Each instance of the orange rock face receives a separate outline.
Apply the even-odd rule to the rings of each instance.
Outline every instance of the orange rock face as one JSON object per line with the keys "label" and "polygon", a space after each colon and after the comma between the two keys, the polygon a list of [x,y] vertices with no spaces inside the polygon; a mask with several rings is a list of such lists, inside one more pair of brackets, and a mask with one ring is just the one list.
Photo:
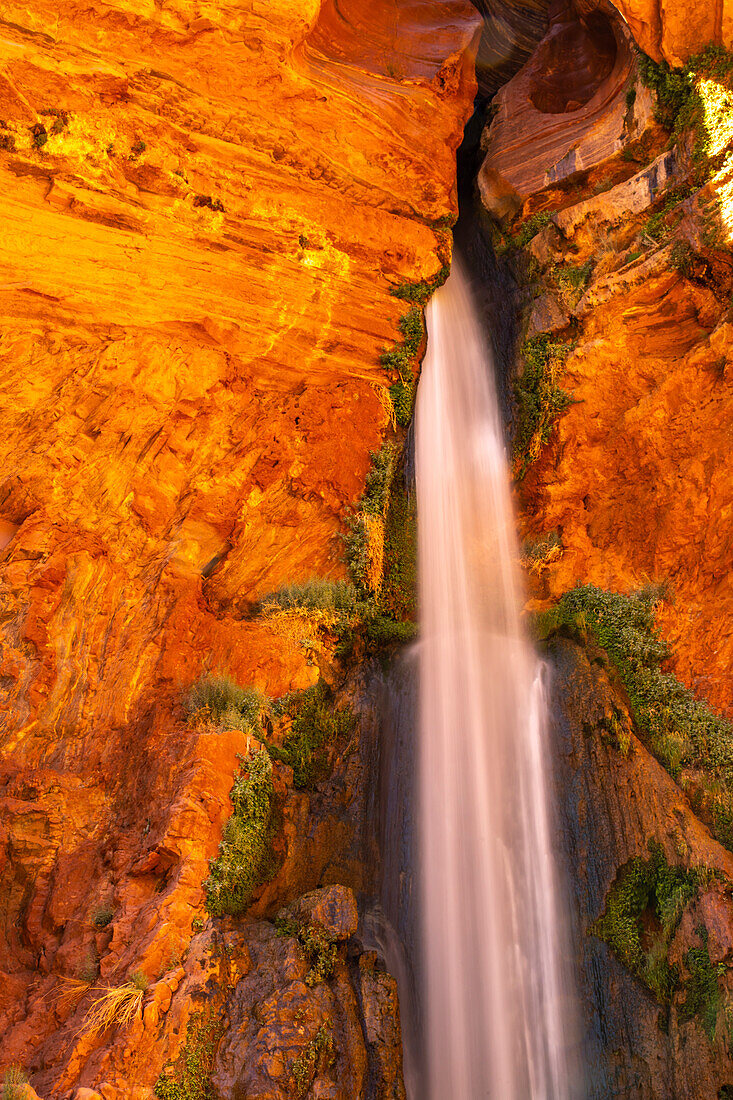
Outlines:
{"label": "orange rock face", "polygon": [[[274,694],[312,682],[313,673],[297,650],[245,616],[254,598],[288,580],[343,573],[338,532],[388,424],[379,349],[394,339],[402,305],[389,295],[390,285],[432,276],[446,259],[451,239],[437,223],[454,212],[454,155],[474,93],[471,49],[479,20],[467,0],[352,3],[280,0],[203,11],[181,0],[160,8],[116,3],[59,6],[42,1],[31,8],[6,4],[0,53],[0,173],[3,197],[1,366],[3,463],[0,478],[3,748],[0,814],[0,940],[2,1060],[36,1071],[58,1062],[54,1036],[71,1011],[59,985],[99,957],[103,977],[116,980],[139,965],[163,973],[189,937],[208,857],[215,853],[240,745],[236,736],[203,738],[180,725],[180,692],[206,669],[223,669]],[[43,1096],[71,1087],[85,1062],[78,1050],[63,1076],[45,1073]],[[111,929],[96,931],[90,915],[107,904],[119,914]]]}
{"label": "orange rock face", "polygon": [[[682,4],[677,0],[614,0],[614,6],[622,13],[640,47],[657,61],[664,60],[675,67],[681,65],[708,43],[720,44],[730,47],[733,43],[733,2],[726,0],[711,3],[707,0],[692,0],[692,3]],[[596,6],[587,4],[581,0],[582,6]]]}

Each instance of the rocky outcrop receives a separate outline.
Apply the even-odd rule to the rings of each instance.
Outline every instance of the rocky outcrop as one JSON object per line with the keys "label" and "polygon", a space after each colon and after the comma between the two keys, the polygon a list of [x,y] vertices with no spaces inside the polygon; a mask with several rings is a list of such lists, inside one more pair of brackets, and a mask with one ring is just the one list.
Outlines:
{"label": "rocky outcrop", "polygon": [[[733,1082],[733,1065],[724,1018],[733,965],[733,858],[696,818],[679,788],[638,740],[631,727],[627,709],[598,650],[588,654],[566,639],[556,639],[551,649],[555,712],[554,745],[557,752],[562,834],[566,842],[567,876],[573,898],[574,930],[581,998],[580,1016],[588,1078],[585,1094],[593,1098],[628,1098],[649,1100],[668,1095],[683,1100],[718,1100],[720,1088]],[[659,1000],[643,979],[632,975],[601,936],[597,923],[607,908],[615,885],[634,860],[647,861],[656,844],[665,865],[683,870],[703,869],[702,883],[678,917],[666,960],[677,969],[677,984],[668,1002]],[[704,943],[710,969],[716,974],[707,990],[713,1005],[696,1000],[694,1013],[689,968]],[[642,902],[637,920],[651,940],[656,929],[651,900]]]}
{"label": "rocky outcrop", "polygon": [[555,13],[546,36],[517,75],[502,88],[493,102],[494,116],[481,141],[486,155],[478,177],[484,206],[497,217],[513,216],[524,207],[530,213],[529,200],[547,187],[591,169],[619,153],[628,140],[637,140],[652,123],[651,98],[640,85],[633,105],[628,105],[626,91],[636,87],[635,69],[630,37],[621,20],[600,10],[582,21],[569,4]]}
{"label": "rocky outcrop", "polygon": [[[201,910],[201,879],[218,842],[243,735],[199,732],[181,722],[181,692],[205,670],[228,669],[237,681],[276,693],[312,683],[317,673],[298,646],[246,616],[254,598],[288,580],[343,573],[337,533],[391,418],[379,350],[393,339],[404,306],[388,294],[391,286],[435,275],[450,254],[445,224],[454,215],[454,154],[474,92],[471,52],[478,17],[466,2],[405,4],[395,36],[380,42],[380,65],[366,62],[390,14],[382,3],[343,6],[275,0],[238,9],[195,11],[186,2],[135,10],[123,4],[5,6],[0,87],[0,174],[3,180],[2,424],[6,446],[0,487],[3,745],[0,877],[3,1062],[24,1065],[47,1097],[104,1082],[105,1037],[78,1047],[68,1040],[84,985],[121,985],[139,968],[154,985],[176,973]],[[326,864],[344,866],[344,833],[313,825],[295,891],[312,889]],[[138,1087],[150,1090],[155,1057],[146,1055]]]}
{"label": "rocky outcrop", "polygon": [[[733,5],[730,0],[721,0],[713,5],[705,0],[695,0],[690,4],[682,4],[677,0],[614,0],[615,7],[623,14],[639,46],[657,61],[664,60],[675,67],[683,64],[707,43],[733,46]],[[595,0],[579,0],[582,5],[594,6]]]}

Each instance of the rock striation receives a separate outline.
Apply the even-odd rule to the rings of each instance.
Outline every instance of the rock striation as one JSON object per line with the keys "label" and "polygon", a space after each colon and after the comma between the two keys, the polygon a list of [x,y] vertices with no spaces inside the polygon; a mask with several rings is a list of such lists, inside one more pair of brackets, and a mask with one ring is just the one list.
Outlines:
{"label": "rock striation", "polygon": [[[145,7],[113,3],[4,6],[0,55],[0,174],[3,184],[1,405],[5,453],[0,481],[3,751],[0,785],[0,939],[2,1063],[24,1066],[45,1098],[110,1085],[104,1095],[149,1096],[167,1043],[165,1016],[203,899],[201,884],[218,843],[244,734],[196,731],[182,723],[181,694],[204,671],[224,671],[273,695],[314,682],[301,649],[247,616],[255,598],[289,580],[343,574],[338,532],[390,421],[380,349],[394,340],[403,305],[388,294],[392,286],[433,276],[450,256],[445,224],[455,215],[454,155],[474,93],[472,51],[479,20],[467,0],[394,5],[282,0],[200,10],[183,1]],[[135,1028],[146,1033],[132,1093],[111,1071],[137,1045],[112,1033],[76,1039],[94,982],[116,987],[138,970],[153,984]],[[345,861],[340,831],[323,826],[308,838],[312,854],[288,889],[311,890],[329,859]],[[284,798],[288,769],[275,775]]]}

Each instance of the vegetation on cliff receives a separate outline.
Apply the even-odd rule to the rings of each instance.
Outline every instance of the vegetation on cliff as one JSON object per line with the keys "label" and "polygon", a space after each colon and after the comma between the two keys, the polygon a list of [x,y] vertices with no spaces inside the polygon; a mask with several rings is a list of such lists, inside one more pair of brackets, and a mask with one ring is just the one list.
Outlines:
{"label": "vegetation on cliff", "polygon": [[698,184],[704,182],[711,172],[720,168],[719,157],[726,152],[733,137],[733,54],[722,46],[710,45],[692,57],[684,68],[673,69],[665,62],[658,64],[642,53],[639,60],[639,69],[643,80],[654,92],[656,99],[656,118],[671,134],[673,140],[678,140],[686,130],[694,134],[692,155],[698,169],[696,176]]}
{"label": "vegetation on cliff", "polygon": [[686,792],[694,809],[708,822],[719,840],[733,851],[733,729],[728,721],[713,713],[706,702],[698,699],[671,674],[662,670],[662,663],[670,655],[668,646],[661,637],[655,621],[655,609],[662,594],[660,587],[651,586],[627,595],[605,591],[592,585],[585,585],[565,593],[555,607],[537,617],[536,628],[540,637],[545,637],[553,630],[563,629],[582,640],[590,636],[605,650],[617,669],[629,698],[638,730],[659,760]]}
{"label": "vegetation on cliff", "polygon": [[531,465],[538,457],[543,446],[549,441],[555,421],[570,402],[570,396],[560,387],[558,380],[561,369],[571,349],[571,344],[554,340],[547,334],[541,334],[525,341],[521,349],[522,371],[513,384],[517,410],[513,458],[513,474],[517,480],[521,480]]}
{"label": "vegetation on cliff", "polygon": [[[355,731],[356,720],[350,706],[337,704],[332,690],[322,679],[310,688],[272,699],[250,689],[241,688],[229,677],[202,678],[189,692],[185,704],[191,723],[210,723],[221,728],[239,729],[250,734],[261,743],[244,758],[230,794],[234,812],[225,825],[217,857],[211,861],[209,875],[204,883],[207,909],[214,916],[238,916],[248,909],[255,890],[276,873],[273,844],[278,822],[278,803],[273,785],[272,760],[284,763],[293,769],[293,784],[296,789],[312,788],[329,773],[333,749],[338,742],[346,744]],[[276,727],[281,740],[276,744],[271,738]]]}
{"label": "vegetation on cliff", "polygon": [[224,1029],[220,1015],[213,1005],[209,1005],[201,1011],[193,1014],[188,1020],[185,1044],[178,1059],[164,1067],[156,1083],[154,1091],[159,1100],[213,1100],[214,1094],[211,1082],[211,1076],[216,1048]]}
{"label": "vegetation on cliff", "polygon": [[234,812],[225,825],[217,858],[211,863],[209,876],[204,883],[207,909],[214,916],[239,916],[250,906],[254,889],[274,874],[272,842],[276,829],[276,804],[272,778],[272,765],[267,751],[262,748],[255,751],[243,762],[230,794]]}
{"label": "vegetation on cliff", "polygon": [[607,942],[623,964],[646,984],[661,1003],[669,1003],[679,983],[679,971],[668,960],[670,943],[686,908],[696,895],[699,887],[707,883],[709,876],[704,869],[687,869],[668,864],[660,845],[650,842],[650,859],[633,858],[621,869],[607,897],[604,912],[591,928],[592,932]]}

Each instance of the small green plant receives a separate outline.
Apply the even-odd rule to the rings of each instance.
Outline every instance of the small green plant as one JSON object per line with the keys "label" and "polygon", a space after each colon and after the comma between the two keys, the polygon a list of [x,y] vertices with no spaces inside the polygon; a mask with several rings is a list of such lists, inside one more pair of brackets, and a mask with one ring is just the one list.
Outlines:
{"label": "small green plant", "polygon": [[30,130],[35,148],[40,149],[45,146],[48,140],[48,134],[46,128],[42,123],[38,122],[31,127]]}
{"label": "small green plant", "polygon": [[352,736],[356,726],[356,719],[349,707],[335,707],[333,693],[322,679],[317,684],[303,691],[284,696],[274,704],[275,715],[290,718],[290,728],[284,737],[282,746],[268,745],[268,751],[272,757],[292,767],[294,785],[297,789],[310,788],[327,775],[329,767],[329,751],[336,742]]}
{"label": "small green plant", "polygon": [[335,1048],[329,1024],[323,1023],[301,1054],[294,1061],[290,1069],[297,1091],[296,1095],[299,1100],[307,1095],[317,1074],[330,1067],[335,1059]]}
{"label": "small green plant", "polygon": [[696,895],[699,887],[706,881],[704,873],[670,865],[659,845],[652,841],[649,846],[650,856],[648,861],[636,856],[621,869],[607,897],[604,912],[591,928],[592,932],[607,943],[625,966],[644,982],[662,1004],[669,1004],[679,981],[678,969],[668,963],[669,946],[684,911]]}
{"label": "small green plant", "polygon": [[196,194],[193,199],[193,208],[208,208],[215,212],[224,212],[224,206],[220,199],[214,198],[210,195]]}
{"label": "small green plant", "polygon": [[383,351],[380,355],[380,364],[389,374],[398,376],[389,389],[396,423],[404,427],[408,426],[411,420],[414,402],[415,386],[414,376],[417,364],[417,357],[424,338],[425,332],[422,310],[420,306],[414,306],[399,320],[399,328],[403,338],[401,343]]}
{"label": "small green plant", "polygon": [[672,248],[670,259],[671,267],[681,275],[686,278],[690,278],[693,271],[694,252],[688,243],[680,240],[675,242]]}
{"label": "small green plant", "polygon": [[266,749],[256,749],[242,764],[230,795],[233,806],[233,814],[225,825],[218,855],[211,863],[209,876],[204,883],[207,909],[212,916],[239,916],[249,908],[254,890],[274,873],[272,842],[276,829],[276,802],[272,779],[272,765]]}
{"label": "small green plant", "polygon": [[552,217],[550,213],[546,212],[540,212],[532,215],[523,222],[517,233],[512,236],[511,241],[511,245],[518,250],[527,246],[537,233],[552,221]]}
{"label": "small green plant", "polygon": [[205,926],[205,920],[200,917],[194,917],[191,926],[193,934],[197,934],[202,931]]}
{"label": "small green plant", "polygon": [[132,145],[129,159],[135,159],[142,155],[142,153],[146,150],[147,146],[145,141],[141,139],[137,139]]}
{"label": "small green plant", "polygon": [[576,266],[569,264],[554,264],[552,271],[552,278],[559,292],[564,305],[570,309],[574,309],[577,305],[590,280],[593,268],[592,259],[582,265]]}
{"label": "small green plant", "polygon": [[543,446],[549,442],[555,421],[570,403],[570,396],[558,386],[557,377],[571,349],[571,344],[554,341],[546,333],[526,340],[521,350],[523,371],[514,384],[517,413],[514,443],[513,472],[516,479],[521,480],[531,465],[538,457]]}
{"label": "small green plant", "polygon": [[188,1020],[185,1044],[177,1060],[165,1065],[154,1087],[155,1095],[161,1100],[215,1100],[216,1095],[211,1082],[211,1078],[216,1050],[224,1031],[222,1019],[213,1006],[209,1005],[200,1012],[193,1014]]}
{"label": "small green plant", "polygon": [[562,541],[558,532],[553,530],[537,539],[526,540],[522,546],[521,553],[522,564],[532,573],[540,572],[561,557],[563,552]]}
{"label": "small green plant", "polygon": [[299,924],[286,911],[278,915],[274,923],[278,934],[296,938],[309,963],[310,968],[305,978],[306,985],[312,986],[330,979],[333,975],[337,951],[337,943],[334,937],[321,927],[309,924]]}
{"label": "small green plant", "polygon": [[54,118],[50,131],[50,135],[57,135],[63,132],[68,127],[70,116],[66,110],[57,108],[46,108],[39,111],[40,115]]}
{"label": "small green plant", "polygon": [[5,1070],[0,1095],[0,1100],[24,1100],[27,1095],[28,1078],[21,1068],[16,1065],[12,1065]]}
{"label": "small green plant", "polygon": [[96,909],[93,913],[91,918],[91,922],[97,929],[102,930],[108,926],[114,917],[114,911],[111,906],[105,905]]}

